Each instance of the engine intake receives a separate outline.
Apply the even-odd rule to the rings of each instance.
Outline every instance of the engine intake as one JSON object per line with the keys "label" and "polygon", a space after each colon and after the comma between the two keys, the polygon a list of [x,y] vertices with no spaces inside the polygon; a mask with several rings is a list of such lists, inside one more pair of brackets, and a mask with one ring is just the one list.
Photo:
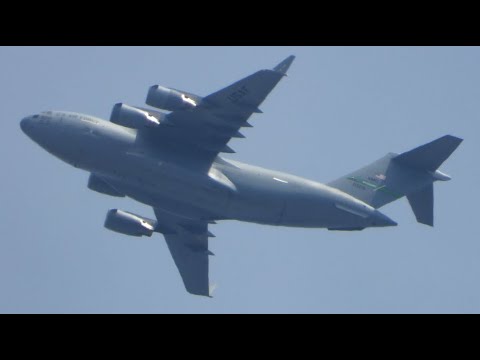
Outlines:
{"label": "engine intake", "polygon": [[145,127],[154,127],[159,126],[161,122],[165,120],[166,115],[159,112],[153,111],[151,112],[131,106],[122,103],[118,103],[113,107],[110,119],[111,122],[127,127],[135,129],[139,129]]}
{"label": "engine intake", "polygon": [[150,87],[147,97],[146,103],[151,106],[169,111],[186,110],[194,108],[201,102],[201,97],[195,95],[164,87],[157,85]]}
{"label": "engine intake", "polygon": [[146,236],[150,237],[153,233],[155,229],[157,221],[142,217],[138,215],[124,211],[116,209],[110,209],[107,214],[104,225],[108,229],[120,233],[127,235],[134,236]]}

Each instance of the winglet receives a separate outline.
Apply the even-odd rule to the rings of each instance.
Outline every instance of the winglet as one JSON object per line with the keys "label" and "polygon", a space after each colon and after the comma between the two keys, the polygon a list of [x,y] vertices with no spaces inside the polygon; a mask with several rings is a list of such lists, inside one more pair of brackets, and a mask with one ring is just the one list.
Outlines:
{"label": "winglet", "polygon": [[287,72],[293,62],[296,56],[292,55],[288,57],[276,66],[275,66],[273,70],[276,72],[280,73],[285,76],[287,75]]}

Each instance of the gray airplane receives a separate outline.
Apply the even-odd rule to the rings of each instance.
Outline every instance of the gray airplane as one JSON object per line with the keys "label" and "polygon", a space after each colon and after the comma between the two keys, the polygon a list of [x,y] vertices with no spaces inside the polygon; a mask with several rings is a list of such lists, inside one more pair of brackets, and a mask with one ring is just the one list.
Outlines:
{"label": "gray airplane", "polygon": [[211,252],[208,247],[208,238],[213,236],[208,226],[220,220],[235,220],[269,225],[351,231],[374,227],[396,226],[396,223],[377,209],[406,195],[418,222],[433,226],[433,183],[438,180],[443,181],[450,180],[449,176],[439,171],[439,167],[461,143],[461,139],[448,135],[402,154],[390,153],[369,165],[325,185],[311,180],[226,159],[218,154],[234,152],[227,144],[233,138],[245,138],[239,131],[243,127],[252,127],[247,121],[253,113],[261,113],[259,106],[270,92],[285,75],[295,57],[291,55],[272,70],[261,70],[225,88],[204,97],[178,90],[157,86],[149,88],[146,104],[169,112],[164,112],[120,103],[114,106],[109,121],[78,113],[49,111],[24,118],[20,124],[24,133],[50,153],[73,166],[90,172],[88,187],[92,190],[112,196],[123,197],[127,196],[153,207],[156,219],[151,219],[118,209],[108,211],[104,227],[117,232],[133,236],[150,236],[155,232],[163,234],[188,293],[211,296],[208,271]]}

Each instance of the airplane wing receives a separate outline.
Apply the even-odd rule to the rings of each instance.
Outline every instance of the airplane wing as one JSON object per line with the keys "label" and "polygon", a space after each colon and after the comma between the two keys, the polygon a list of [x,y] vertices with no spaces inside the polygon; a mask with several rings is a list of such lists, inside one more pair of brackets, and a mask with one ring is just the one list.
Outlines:
{"label": "airplane wing", "polygon": [[157,208],[154,210],[158,223],[158,230],[163,233],[168,247],[181,276],[184,284],[187,291],[192,294],[211,297],[211,288],[209,282],[209,261],[208,256],[214,254],[208,250],[208,237],[213,236],[208,230],[208,222],[200,220],[193,220],[177,216]]}
{"label": "airplane wing", "polygon": [[167,116],[167,120],[154,130],[144,131],[144,135],[151,138],[153,144],[160,147],[167,147],[171,151],[173,147],[178,156],[195,157],[195,164],[203,167],[208,168],[220,152],[230,153],[235,152],[226,144],[233,138],[245,138],[238,130],[243,127],[252,127],[247,121],[253,113],[261,113],[259,106],[278,83],[286,74],[295,57],[291,55],[271,70],[261,70],[253,74],[203,98],[198,106],[191,110],[174,111]]}
{"label": "airplane wing", "polygon": [[[197,107],[189,110],[174,111],[167,115],[166,120],[157,127],[141,130],[140,134],[143,140],[148,142],[164,156],[173,156],[176,161],[187,162],[192,167],[202,170],[207,170],[220,152],[234,152],[227,144],[233,137],[243,138],[238,129],[251,126],[247,121],[253,113],[260,113],[259,106],[278,83],[283,78],[295,57],[291,55],[271,70],[261,70],[214,93],[203,98]],[[186,289],[189,293],[205,296],[211,296],[211,288],[209,282],[209,255],[214,255],[208,248],[208,237],[214,236],[208,231],[208,222],[174,215],[156,207],[154,211],[158,222],[156,231],[163,233],[165,240],[184,283]],[[151,110],[143,109],[151,113]]]}

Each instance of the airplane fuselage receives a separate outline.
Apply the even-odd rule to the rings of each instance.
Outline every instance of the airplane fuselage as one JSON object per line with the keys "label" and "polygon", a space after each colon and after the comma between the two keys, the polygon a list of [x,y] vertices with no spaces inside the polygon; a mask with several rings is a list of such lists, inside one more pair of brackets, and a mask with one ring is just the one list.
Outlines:
{"label": "airplane fuselage", "polygon": [[108,121],[91,116],[71,112],[49,111],[25,118],[19,123],[24,133],[46,150],[70,165],[89,172],[88,188],[99,193],[116,197],[128,197],[152,207],[155,219],[114,208],[107,211],[103,227],[117,233],[135,237],[152,236],[155,232],[162,234],[187,291],[192,294],[211,297],[213,289],[209,279],[209,258],[213,253],[209,246],[209,238],[214,236],[210,226],[221,220],[234,220],[268,225],[352,231],[373,227],[393,226],[398,225],[379,211],[382,206],[406,196],[418,222],[433,227],[433,182],[446,181],[451,177],[437,170],[463,140],[450,134],[402,153],[389,153],[365,166],[331,181],[327,185],[293,175],[222,158],[219,154],[236,152],[229,146],[232,138],[243,138],[242,129],[252,127],[250,120],[253,114],[262,113],[260,107],[268,95],[286,75],[295,57],[291,55],[272,69],[262,69],[206,96],[201,96],[156,84],[149,88],[145,102],[150,108],[137,107],[122,103],[114,104]]}
{"label": "airplane fuselage", "polygon": [[149,145],[142,140],[138,131],[87,115],[63,112],[48,112],[26,118],[20,123],[24,132],[47,151],[69,164],[92,173],[106,180],[119,192],[138,201],[156,208],[196,219],[217,220],[227,219],[282,226],[340,229],[344,230],[397,225],[393,221],[369,205],[339,190],[311,180],[218,157],[208,171],[200,171],[173,159],[169,155],[151,151]]}

